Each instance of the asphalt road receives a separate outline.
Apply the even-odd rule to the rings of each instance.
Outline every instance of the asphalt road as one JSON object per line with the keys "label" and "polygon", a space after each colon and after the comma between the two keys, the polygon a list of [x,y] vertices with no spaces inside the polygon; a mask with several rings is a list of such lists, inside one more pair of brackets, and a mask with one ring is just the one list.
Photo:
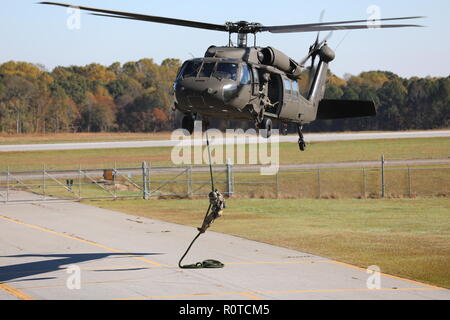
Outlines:
{"label": "asphalt road", "polygon": [[[377,289],[368,289],[367,282],[370,276],[364,269],[309,254],[212,232],[208,233],[196,244],[186,262],[195,262],[207,259],[218,259],[226,264],[225,269],[195,270],[180,270],[176,266],[181,255],[197,232],[194,228],[171,224],[96,208],[82,204],[69,202],[54,202],[35,204],[0,205],[0,299],[71,299],[192,300],[254,300],[361,299],[450,299],[450,291],[421,283],[381,273],[381,287]],[[76,274],[80,275],[80,289],[76,289],[76,282],[72,281]],[[24,194],[16,191],[12,196],[19,200]]]}
{"label": "asphalt road", "polygon": [[[168,147],[173,147],[178,145],[180,141],[165,140],[167,141],[136,141],[114,142],[75,143],[55,144],[42,144],[20,145],[0,145],[0,152],[42,151],[69,150],[107,149],[147,148]],[[305,134],[306,142],[346,141],[367,140],[392,139],[430,138],[446,137],[450,137],[450,131],[423,131],[421,132],[398,132],[376,133],[369,133],[315,134]],[[281,143],[298,143],[298,136],[279,137]],[[230,140],[218,140],[213,143],[219,145],[231,142]],[[200,144],[205,142],[197,139],[193,144]],[[252,139],[249,143],[255,143],[256,139]]]}

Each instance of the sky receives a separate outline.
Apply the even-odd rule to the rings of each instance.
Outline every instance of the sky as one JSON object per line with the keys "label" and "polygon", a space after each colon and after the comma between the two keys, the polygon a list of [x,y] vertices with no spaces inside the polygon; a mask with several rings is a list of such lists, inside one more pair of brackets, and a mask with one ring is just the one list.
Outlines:
{"label": "sky", "polygon": [[[450,76],[450,70],[450,18],[450,0],[339,0],[305,1],[299,0],[255,1],[247,0],[210,1],[198,0],[181,1],[171,0],[158,1],[146,0],[62,0],[66,3],[153,15],[221,24],[226,22],[243,20],[270,25],[298,24],[318,22],[321,11],[326,9],[324,21],[363,19],[369,18],[368,7],[375,6],[379,7],[382,18],[423,15],[428,17],[414,22],[428,26],[424,28],[386,29],[334,32],[329,42],[330,47],[336,50],[336,59],[331,65],[331,71],[341,77],[347,74],[356,75],[363,71],[378,70],[391,71],[403,77]],[[84,65],[95,62],[107,65],[117,62],[136,61],[143,58],[153,58],[158,64],[167,58],[189,59],[193,56],[201,57],[210,45],[225,45],[229,41],[226,33],[143,22],[92,16],[85,13],[81,15],[80,28],[71,30],[67,26],[67,21],[70,17],[65,8],[40,5],[28,0],[3,0],[0,15],[0,63],[12,60],[42,64],[50,70],[57,66]],[[306,55],[309,47],[316,37],[316,33],[288,34],[275,34],[266,33],[258,35],[258,45],[275,47],[298,61]],[[323,38],[328,33],[322,33]]]}

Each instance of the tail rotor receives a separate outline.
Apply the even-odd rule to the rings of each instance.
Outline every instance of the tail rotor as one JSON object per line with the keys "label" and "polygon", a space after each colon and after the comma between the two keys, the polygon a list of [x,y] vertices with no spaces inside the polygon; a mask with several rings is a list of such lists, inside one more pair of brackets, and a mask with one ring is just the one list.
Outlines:
{"label": "tail rotor", "polygon": [[[310,46],[308,54],[305,58],[301,60],[300,65],[305,68],[305,64],[311,59],[311,65],[309,68],[309,78],[310,86],[312,82],[316,71],[316,63],[315,65],[317,54],[318,56],[322,47],[326,45],[329,39],[331,39],[332,35],[333,35],[333,31],[329,32],[327,36],[322,40],[320,40],[320,31],[318,31],[315,42]],[[324,9],[321,13],[319,20],[319,23],[322,23],[324,19],[325,11]]]}

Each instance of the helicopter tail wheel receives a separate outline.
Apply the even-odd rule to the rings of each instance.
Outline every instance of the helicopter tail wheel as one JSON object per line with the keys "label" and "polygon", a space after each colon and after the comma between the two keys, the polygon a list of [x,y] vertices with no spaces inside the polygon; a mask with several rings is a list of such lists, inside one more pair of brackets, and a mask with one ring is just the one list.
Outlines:
{"label": "helicopter tail wheel", "polygon": [[259,127],[261,134],[265,139],[269,139],[272,135],[272,129],[273,127],[272,120],[268,118],[264,118]]}
{"label": "helicopter tail wheel", "polygon": [[190,135],[192,135],[194,131],[195,127],[195,117],[191,115],[187,115],[183,118],[182,123],[182,129],[186,130]]}

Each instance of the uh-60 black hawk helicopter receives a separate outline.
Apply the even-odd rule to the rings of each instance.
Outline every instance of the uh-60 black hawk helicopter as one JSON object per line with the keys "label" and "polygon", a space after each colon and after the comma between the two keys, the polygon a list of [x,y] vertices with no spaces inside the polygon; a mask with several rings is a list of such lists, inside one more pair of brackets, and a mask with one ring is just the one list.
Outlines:
{"label": "uh-60 black hawk helicopter", "polygon": [[[254,121],[257,128],[262,130],[264,137],[271,137],[273,122],[282,123],[282,133],[287,134],[287,124],[294,124],[298,127],[300,148],[303,152],[306,146],[302,131],[303,126],[316,120],[323,120],[375,116],[376,110],[373,101],[348,101],[324,99],[329,63],[335,59],[335,53],[327,44],[327,40],[319,41],[320,31],[350,30],[380,28],[421,27],[420,25],[404,24],[381,24],[382,21],[417,19],[422,17],[408,17],[368,20],[341,21],[279,26],[265,26],[261,24],[242,21],[234,23],[229,21],[223,25],[108,10],[50,2],[40,2],[44,4],[75,8],[87,11],[96,16],[143,21],[226,32],[229,34],[228,46],[212,46],[208,48],[204,57],[185,61],[175,81],[175,109],[183,113],[182,127],[193,134],[195,121],[200,117],[207,123],[209,118],[218,118],[230,120]],[[256,34],[261,32],[288,33],[319,32],[315,42],[309,49],[308,55],[302,60],[298,62],[272,47],[257,47],[256,42]],[[305,65],[311,59],[310,77],[310,87],[306,96],[301,95],[298,83]],[[254,46],[248,46],[248,34],[254,35]],[[237,45],[233,45],[232,34],[237,34]],[[315,67],[315,60],[319,56],[319,63]]]}

